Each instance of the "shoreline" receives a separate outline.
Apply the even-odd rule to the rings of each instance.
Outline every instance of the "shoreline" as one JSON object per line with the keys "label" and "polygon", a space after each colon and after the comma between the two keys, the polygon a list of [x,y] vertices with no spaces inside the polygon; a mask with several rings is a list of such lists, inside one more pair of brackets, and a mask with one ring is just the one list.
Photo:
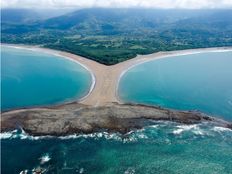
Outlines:
{"label": "shoreline", "polygon": [[65,52],[32,46],[20,46],[10,45],[22,49],[28,49],[32,51],[39,51],[72,61],[77,63],[91,73],[91,77],[94,78],[89,93],[82,98],[77,100],[42,106],[26,107],[18,109],[13,109],[2,113],[1,125],[1,133],[11,131],[20,128],[30,135],[35,136],[42,136],[46,135],[63,136],[82,133],[92,133],[106,130],[108,132],[118,132],[124,134],[130,131],[143,128],[144,126],[154,123],[151,121],[170,121],[188,125],[189,124],[207,123],[232,130],[232,122],[224,120],[219,117],[214,117],[195,111],[179,111],[172,109],[168,109],[155,106],[150,106],[145,104],[125,103],[119,99],[118,88],[120,80],[127,71],[136,66],[146,62],[183,55],[204,53],[205,52],[217,52],[232,51],[232,47],[212,48],[177,51],[166,52],[162,52],[146,55],[139,55],[134,58],[118,64],[110,66],[103,65],[94,61],[80,56]]}
{"label": "shoreline", "polygon": [[[23,45],[11,44],[6,44],[0,44],[4,46],[9,46],[21,49],[28,49],[32,51],[45,52],[43,53],[51,54],[58,57],[67,59],[68,60],[73,61],[83,67],[90,72],[92,79],[92,83],[89,91],[87,95],[86,95],[80,99],[74,101],[83,104],[96,107],[99,106],[104,106],[110,103],[114,103],[114,102],[122,104],[124,103],[120,98],[118,94],[118,89],[120,80],[125,73],[132,68],[146,62],[153,61],[165,58],[169,58],[177,56],[181,56],[193,54],[197,54],[211,52],[223,52],[232,51],[232,47],[224,47],[202,48],[184,50],[168,51],[154,53],[146,55],[137,55],[136,57],[114,65],[109,66],[101,64],[95,61],[76,55],[66,52],[57,50],[53,50],[48,48],[42,48],[38,46]],[[63,103],[62,101],[60,104],[70,103],[71,101]]]}
{"label": "shoreline", "polygon": [[[197,54],[215,52],[230,52],[232,51],[232,47],[214,47],[210,48],[204,48],[190,49],[184,50],[168,51],[160,52],[144,55],[137,55],[135,58],[124,61],[129,63],[129,66],[128,66],[120,73],[117,84],[115,94],[117,99],[119,103],[123,104],[124,103],[123,100],[121,100],[118,94],[119,83],[121,78],[123,77],[125,73],[129,71],[131,69],[144,63],[146,63],[150,61],[153,61],[162,59],[169,58],[177,56],[181,56]],[[130,62],[134,60],[136,62],[132,64]],[[141,104],[139,103],[134,103],[137,104]],[[123,63],[125,62],[120,62]]]}
{"label": "shoreline", "polygon": [[154,125],[154,121],[167,121],[179,123],[185,125],[189,125],[205,123],[211,126],[215,126],[225,128],[232,130],[232,122],[226,121],[220,118],[212,117],[202,113],[193,111],[180,111],[152,106],[129,104],[123,104],[111,103],[111,105],[95,107],[76,103],[73,103],[60,106],[47,108],[39,108],[11,111],[2,114],[1,125],[1,133],[12,131],[16,129],[20,129],[33,136],[66,136],[76,134],[84,134],[100,132],[104,131],[109,132],[125,134],[131,131],[141,129],[147,126]]}
{"label": "shoreline", "polygon": [[[91,76],[91,84],[89,89],[86,95],[85,95],[79,99],[76,98],[76,97],[72,99],[67,99],[63,101],[58,102],[53,104],[46,105],[34,106],[29,107],[25,107],[25,109],[28,108],[44,107],[48,106],[54,106],[62,104],[66,104],[77,101],[77,102],[81,102],[83,100],[88,97],[94,88],[96,82],[96,78],[95,75],[92,70],[83,64],[78,61],[67,56],[62,55],[59,50],[55,50],[44,48],[34,46],[24,45],[18,45],[20,46],[13,44],[2,44],[1,42],[1,46],[10,47],[17,49],[21,49],[38,52],[42,52],[43,53],[52,55],[58,58],[62,58],[73,62],[79,65],[89,72]],[[17,109],[13,109],[13,110],[17,110],[22,108],[15,108]],[[11,109],[9,110],[10,112],[11,110]],[[8,111],[8,110],[6,111],[7,113]]]}

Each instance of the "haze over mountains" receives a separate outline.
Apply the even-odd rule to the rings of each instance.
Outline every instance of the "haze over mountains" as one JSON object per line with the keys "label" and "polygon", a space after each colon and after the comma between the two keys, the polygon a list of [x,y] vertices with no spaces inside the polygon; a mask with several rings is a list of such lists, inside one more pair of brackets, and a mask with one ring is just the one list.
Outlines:
{"label": "haze over mountains", "polygon": [[97,61],[109,65],[114,64],[136,56],[136,54],[147,54],[159,51],[173,50],[194,48],[207,47],[232,46],[232,10],[225,9],[203,10],[165,9],[145,9],[141,8],[137,9],[115,8],[92,8],[88,9],[83,9],[63,14],[63,11],[57,11],[48,15],[30,10],[21,10],[19,15],[16,15],[20,12],[16,10],[6,11],[10,9],[5,9],[2,18],[2,43],[14,43],[40,45],[50,48],[62,50],[77,54]]}
{"label": "haze over mountains", "polygon": [[24,9],[16,8],[18,9],[11,8],[7,9],[3,8],[5,9],[1,9],[1,22],[4,23],[22,23],[31,22],[39,20],[43,20],[54,17],[61,16],[73,10],[71,9],[33,9],[35,10],[28,9]]}

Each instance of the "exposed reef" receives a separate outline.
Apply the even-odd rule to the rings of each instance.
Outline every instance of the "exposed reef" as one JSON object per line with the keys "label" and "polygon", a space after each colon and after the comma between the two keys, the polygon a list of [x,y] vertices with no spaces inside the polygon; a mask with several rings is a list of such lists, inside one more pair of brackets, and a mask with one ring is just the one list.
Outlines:
{"label": "exposed reef", "polygon": [[71,103],[63,105],[44,108],[22,109],[2,113],[1,124],[1,132],[9,131],[21,128],[26,132],[32,135],[47,135],[62,136],[77,133],[90,133],[105,130],[112,132],[116,131],[117,132],[125,133],[133,129],[138,129],[150,124],[155,120],[161,120],[172,121],[187,124],[195,124],[205,122],[209,122],[214,125],[232,129],[232,123],[194,111],[180,111],[165,109],[158,107],[141,105],[110,103],[104,106],[95,107],[76,103]]}

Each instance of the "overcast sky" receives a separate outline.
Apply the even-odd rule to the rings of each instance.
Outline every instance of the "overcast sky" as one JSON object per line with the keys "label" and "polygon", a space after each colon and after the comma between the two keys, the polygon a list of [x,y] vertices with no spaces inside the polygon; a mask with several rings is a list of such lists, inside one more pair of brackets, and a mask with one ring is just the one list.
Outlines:
{"label": "overcast sky", "polygon": [[98,7],[136,7],[157,8],[188,8],[192,9],[207,8],[232,8],[232,0],[1,0],[1,7],[4,8],[75,8]]}

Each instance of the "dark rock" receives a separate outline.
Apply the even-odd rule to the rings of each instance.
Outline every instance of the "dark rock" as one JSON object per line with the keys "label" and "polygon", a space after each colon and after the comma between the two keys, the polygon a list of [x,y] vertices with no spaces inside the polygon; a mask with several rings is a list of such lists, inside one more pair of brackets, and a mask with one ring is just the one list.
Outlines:
{"label": "dark rock", "polygon": [[125,133],[133,129],[139,129],[148,124],[152,124],[152,120],[161,120],[172,121],[187,124],[195,124],[203,122],[210,122],[218,126],[226,127],[232,129],[232,123],[197,112],[169,110],[158,107],[149,106],[143,105],[110,103],[105,106],[94,107],[76,103],[62,105],[44,108],[24,109],[6,112],[2,114],[1,125],[1,132],[9,131],[20,128],[24,129],[28,133],[32,135],[49,135],[62,136],[77,133],[89,133],[96,132],[101,130],[114,131]]}

